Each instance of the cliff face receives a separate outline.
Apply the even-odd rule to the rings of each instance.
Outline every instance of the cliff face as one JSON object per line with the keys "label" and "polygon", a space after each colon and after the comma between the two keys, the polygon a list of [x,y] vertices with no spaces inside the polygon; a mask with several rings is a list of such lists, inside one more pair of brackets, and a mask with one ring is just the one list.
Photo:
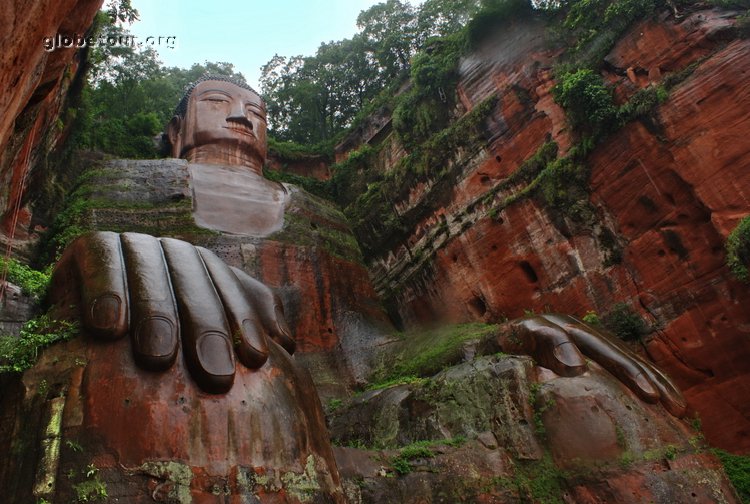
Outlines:
{"label": "cliff face", "polygon": [[3,49],[0,59],[0,90],[0,149],[0,213],[0,240],[6,241],[12,230],[14,209],[21,199],[15,238],[22,241],[28,237],[30,212],[24,208],[25,182],[29,179],[28,167],[35,166],[59,141],[64,131],[58,118],[80,63],[75,49],[59,49],[49,52],[44,50],[43,39],[58,34],[84,34],[91,24],[103,0],[89,0],[35,1],[27,0],[6,3],[0,10],[0,24],[3,28],[0,38]]}
{"label": "cliff face", "polygon": [[[644,350],[676,379],[703,422],[705,434],[712,444],[736,451],[750,451],[750,410],[745,399],[750,391],[750,314],[745,307],[750,299],[747,286],[734,281],[725,265],[724,241],[740,218],[749,213],[750,145],[744,137],[750,129],[750,89],[744,84],[750,63],[750,41],[737,37],[734,12],[703,10],[676,17],[666,13],[631,27],[606,57],[604,76],[621,103],[640,89],[674,79],[667,98],[646,118],[629,123],[597,146],[587,159],[595,221],[584,227],[532,198],[519,197],[522,185],[508,183],[509,177],[551,139],[557,143],[560,157],[575,143],[562,110],[552,99],[551,90],[555,83],[551,70],[559,54],[548,47],[544,27],[532,21],[512,25],[488,38],[478,50],[461,61],[458,95],[464,109],[471,110],[489,96],[498,96],[498,104],[487,122],[488,141],[482,152],[463,156],[460,180],[446,191],[429,182],[412,188],[407,198],[394,204],[403,212],[425,201],[439,202],[427,216],[411,223],[411,233],[403,243],[376,256],[369,264],[378,290],[391,296],[390,304],[406,323],[446,316],[453,320],[495,320],[522,315],[525,310],[552,310],[583,315],[589,310],[605,313],[617,302],[627,302],[655,328]],[[397,156],[380,167],[386,171],[398,161]],[[397,151],[393,137],[387,151]]]}

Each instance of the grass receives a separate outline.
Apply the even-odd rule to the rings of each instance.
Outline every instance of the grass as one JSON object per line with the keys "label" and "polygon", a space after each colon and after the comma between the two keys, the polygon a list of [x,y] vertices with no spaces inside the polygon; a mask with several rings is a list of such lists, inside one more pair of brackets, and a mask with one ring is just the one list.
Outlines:
{"label": "grass", "polygon": [[462,437],[438,440],[427,440],[417,441],[401,448],[398,455],[391,458],[390,463],[396,473],[403,475],[410,473],[413,469],[412,460],[433,458],[434,454],[431,448],[438,446],[444,446],[457,447],[462,445],[466,440]]}
{"label": "grass", "polygon": [[452,325],[430,330],[415,331],[401,334],[402,343],[398,351],[388,357],[388,369],[376,373],[375,379],[379,387],[416,381],[422,378],[431,376],[446,367],[462,360],[461,349],[465,341],[485,338],[496,331],[498,326],[479,323]]}
{"label": "grass", "polygon": [[746,455],[735,455],[720,449],[712,449],[713,453],[720,459],[724,467],[726,473],[737,492],[743,504],[750,504],[750,456]]}

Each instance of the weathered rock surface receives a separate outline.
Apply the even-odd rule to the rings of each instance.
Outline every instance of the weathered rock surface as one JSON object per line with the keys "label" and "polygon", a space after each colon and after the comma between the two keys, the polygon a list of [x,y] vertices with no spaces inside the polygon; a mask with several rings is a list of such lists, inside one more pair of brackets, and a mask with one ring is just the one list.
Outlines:
{"label": "weathered rock surface", "polygon": [[[425,382],[366,392],[332,414],[329,423],[334,442],[359,448],[334,448],[336,457],[350,502],[528,502],[683,502],[739,502],[716,460],[702,450],[702,438],[659,406],[645,404],[608,373],[592,363],[588,372],[575,378],[563,378],[535,365],[528,357],[486,356],[446,369]],[[419,440],[431,440],[428,451],[407,455],[410,448],[398,449]],[[376,447],[366,451],[362,446]]]}
{"label": "weathered rock surface", "polygon": [[272,346],[268,363],[257,371],[238,366],[233,389],[219,397],[203,393],[190,378],[181,357],[169,371],[156,373],[140,370],[133,361],[128,337],[116,342],[98,342],[81,335],[74,340],[48,348],[34,368],[14,380],[7,380],[0,390],[0,446],[4,454],[14,454],[13,463],[0,463],[0,481],[4,502],[21,504],[46,499],[50,502],[85,502],[105,499],[112,502],[168,502],[177,503],[230,501],[294,503],[309,502],[343,503],[343,496],[320,405],[311,380],[278,345]]}
{"label": "weathered rock surface", "polygon": [[[67,97],[68,91],[77,74],[79,63],[75,49],[60,49],[50,52],[44,51],[43,39],[58,34],[85,34],[103,0],[45,0],[41,1],[23,0],[5,3],[0,10],[0,24],[3,28],[0,41],[4,49],[0,55],[0,90],[0,151],[0,240],[5,241],[11,230],[13,210],[20,198],[25,197],[25,181],[29,178],[28,169],[52,150],[65,131],[54,127]],[[16,238],[22,244],[28,237],[31,213],[22,205],[17,224]]]}
{"label": "weathered rock surface", "polygon": [[[389,303],[408,324],[442,317],[455,321],[494,321],[521,316],[525,310],[551,310],[582,315],[591,310],[604,314],[617,302],[627,302],[655,328],[647,344],[647,354],[672,375],[701,419],[710,443],[739,453],[750,450],[750,412],[746,398],[750,393],[750,312],[743,308],[750,301],[748,287],[733,280],[725,264],[724,240],[740,218],[749,213],[750,146],[743,136],[750,128],[750,96],[744,68],[750,68],[750,41],[737,37],[736,12],[708,8],[683,14],[677,19],[666,11],[629,29],[606,58],[604,76],[622,102],[647,85],[658,85],[668,78],[679,80],[651,117],[627,124],[600,144],[589,157],[591,199],[598,222],[583,227],[532,198],[519,198],[509,205],[502,204],[523,189],[523,185],[501,185],[547,141],[555,141],[562,157],[576,141],[566,124],[564,110],[555,104],[550,92],[555,83],[551,70],[559,53],[547,44],[543,25],[535,21],[511,23],[488,38],[475,53],[462,59],[458,95],[462,108],[469,111],[490,96],[498,96],[498,105],[487,123],[488,142],[482,151],[470,151],[457,161],[462,169],[460,180],[449,188],[431,181],[414,186],[405,199],[394,202],[401,213],[430,201],[432,210],[411,225],[410,234],[397,247],[379,252],[369,265],[378,293],[390,295]],[[379,169],[390,170],[402,155],[379,157]],[[384,140],[387,152],[399,152],[392,134]]]}

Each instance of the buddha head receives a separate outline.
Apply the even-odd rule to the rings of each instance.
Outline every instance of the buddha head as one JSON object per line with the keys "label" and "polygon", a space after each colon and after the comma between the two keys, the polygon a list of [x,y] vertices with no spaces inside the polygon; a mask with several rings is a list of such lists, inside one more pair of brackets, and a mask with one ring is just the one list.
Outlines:
{"label": "buddha head", "polygon": [[201,78],[188,88],[167,128],[167,137],[172,157],[183,158],[192,162],[210,164],[243,165],[260,172],[265,161],[267,148],[266,139],[266,109],[265,104],[259,94],[246,84],[230,77],[209,75]]}

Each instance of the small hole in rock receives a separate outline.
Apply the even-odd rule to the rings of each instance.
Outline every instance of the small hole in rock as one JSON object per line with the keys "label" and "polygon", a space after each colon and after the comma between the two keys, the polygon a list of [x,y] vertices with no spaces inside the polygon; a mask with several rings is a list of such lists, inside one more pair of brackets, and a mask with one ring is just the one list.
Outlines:
{"label": "small hole in rock", "polygon": [[519,264],[525,275],[530,282],[534,283],[538,282],[538,276],[531,264],[527,261],[521,261]]}
{"label": "small hole in rock", "polygon": [[487,309],[486,304],[482,298],[476,296],[469,301],[469,307],[471,312],[478,316],[482,316],[486,313]]}

